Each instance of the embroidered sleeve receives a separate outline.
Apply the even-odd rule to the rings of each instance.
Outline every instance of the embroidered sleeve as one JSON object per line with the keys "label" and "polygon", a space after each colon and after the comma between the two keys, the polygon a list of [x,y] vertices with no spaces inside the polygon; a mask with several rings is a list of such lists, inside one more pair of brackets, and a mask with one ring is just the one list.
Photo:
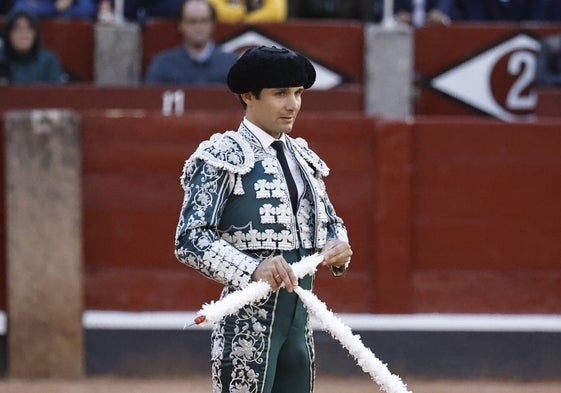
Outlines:
{"label": "embroidered sleeve", "polygon": [[251,275],[260,261],[240,251],[218,236],[217,227],[228,196],[232,192],[234,185],[234,174],[228,171],[217,168],[200,159],[196,160],[188,160],[182,178],[185,193],[175,237],[175,254],[179,261],[195,269],[205,276],[219,282],[224,285],[234,287],[245,287],[251,280]]}
{"label": "embroidered sleeve", "polygon": [[[327,237],[326,241],[333,240],[341,240],[349,243],[347,231],[343,221],[336,213],[333,206],[328,197],[323,180],[320,178],[318,180],[322,189],[324,190],[324,201],[327,217],[328,215]],[[344,265],[344,268],[338,268],[330,267],[331,272],[335,277],[339,277],[343,275],[349,266],[350,260]]]}
{"label": "embroidered sleeve", "polygon": [[319,178],[318,181],[323,191],[323,197],[326,211],[328,218],[328,227],[327,240],[333,240],[335,239],[342,240],[348,243],[348,236],[346,228],[342,219],[337,215],[333,206],[329,198],[325,189],[325,184],[321,178]]}

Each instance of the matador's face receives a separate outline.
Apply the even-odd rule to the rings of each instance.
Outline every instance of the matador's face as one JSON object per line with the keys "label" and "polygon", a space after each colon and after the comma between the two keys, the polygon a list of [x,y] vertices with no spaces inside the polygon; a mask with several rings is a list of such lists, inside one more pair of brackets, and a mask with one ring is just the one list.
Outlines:
{"label": "matador's face", "polygon": [[252,93],[246,93],[242,94],[242,99],[247,103],[246,114],[247,119],[275,138],[277,138],[283,133],[290,133],[297,117],[301,106],[304,89],[301,85],[300,87],[276,88],[263,88],[258,98]]}

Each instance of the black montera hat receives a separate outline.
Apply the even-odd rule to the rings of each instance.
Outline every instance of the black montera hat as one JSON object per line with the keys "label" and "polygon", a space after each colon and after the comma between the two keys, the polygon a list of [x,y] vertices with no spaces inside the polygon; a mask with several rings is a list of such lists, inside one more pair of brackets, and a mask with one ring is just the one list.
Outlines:
{"label": "black montera hat", "polygon": [[285,48],[261,46],[249,49],[243,54],[231,68],[228,74],[227,81],[229,89],[233,92],[239,94],[251,91],[257,91],[263,88],[273,88],[302,86],[307,89],[312,86],[315,81],[316,75],[315,69],[309,60],[305,57],[295,52]]}

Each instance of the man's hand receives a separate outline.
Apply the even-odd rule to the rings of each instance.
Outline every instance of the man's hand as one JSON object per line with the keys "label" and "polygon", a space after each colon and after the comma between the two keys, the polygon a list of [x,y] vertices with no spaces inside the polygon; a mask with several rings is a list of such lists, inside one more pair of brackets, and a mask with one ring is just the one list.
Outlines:
{"label": "man's hand", "polygon": [[326,243],[320,254],[324,257],[324,262],[323,260],[322,265],[326,266],[339,267],[345,266],[349,262],[352,255],[352,251],[350,246],[347,242],[340,240],[333,240]]}
{"label": "man's hand", "polygon": [[260,280],[268,282],[274,291],[278,290],[284,282],[286,289],[290,292],[292,292],[294,287],[298,285],[298,280],[291,267],[281,254],[279,255],[262,261],[255,270],[252,275],[252,281],[258,281]]}

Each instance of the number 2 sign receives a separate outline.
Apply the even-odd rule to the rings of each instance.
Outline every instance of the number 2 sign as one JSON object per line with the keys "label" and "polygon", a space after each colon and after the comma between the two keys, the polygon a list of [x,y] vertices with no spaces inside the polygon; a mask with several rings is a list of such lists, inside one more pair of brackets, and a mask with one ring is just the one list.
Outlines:
{"label": "number 2 sign", "polygon": [[539,41],[525,33],[520,33],[477,54],[437,75],[430,80],[430,87],[480,111],[505,121],[525,120],[531,117],[535,109],[537,101],[537,96],[534,86],[537,61],[537,57],[540,47]]}

